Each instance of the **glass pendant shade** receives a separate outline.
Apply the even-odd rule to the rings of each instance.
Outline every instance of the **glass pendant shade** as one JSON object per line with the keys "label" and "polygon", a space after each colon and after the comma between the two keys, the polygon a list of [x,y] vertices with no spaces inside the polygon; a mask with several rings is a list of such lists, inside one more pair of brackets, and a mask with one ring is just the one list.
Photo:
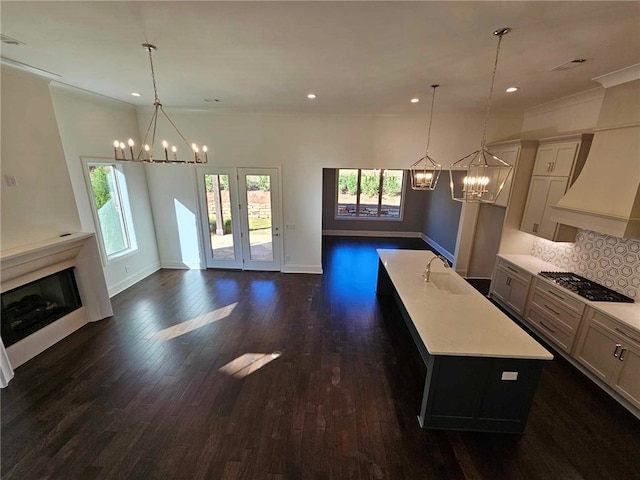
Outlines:
{"label": "glass pendant shade", "polygon": [[411,187],[414,190],[434,190],[436,186],[441,173],[442,166],[434,161],[432,158],[427,155],[411,165],[410,169]]}
{"label": "glass pendant shade", "polygon": [[451,192],[453,200],[468,203],[495,203],[513,167],[483,148],[454,163],[449,166]]}

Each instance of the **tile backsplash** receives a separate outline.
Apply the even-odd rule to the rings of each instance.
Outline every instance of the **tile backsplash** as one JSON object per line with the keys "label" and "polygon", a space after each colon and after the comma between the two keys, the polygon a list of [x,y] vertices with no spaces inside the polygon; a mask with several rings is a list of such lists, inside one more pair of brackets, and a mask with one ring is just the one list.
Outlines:
{"label": "tile backsplash", "polygon": [[623,239],[591,231],[579,230],[574,243],[555,243],[538,237],[534,241],[531,254],[558,267],[559,270],[570,271],[640,301],[640,239]]}

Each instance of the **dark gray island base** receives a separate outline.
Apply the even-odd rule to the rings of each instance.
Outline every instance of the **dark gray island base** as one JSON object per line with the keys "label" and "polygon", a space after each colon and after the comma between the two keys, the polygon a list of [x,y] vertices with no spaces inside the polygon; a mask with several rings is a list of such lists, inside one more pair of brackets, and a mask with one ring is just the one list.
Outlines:
{"label": "dark gray island base", "polygon": [[[383,252],[381,249],[376,294],[380,296],[392,296],[395,300],[407,327],[419,351],[427,370],[418,420],[422,428],[461,430],[487,432],[520,433],[524,431],[533,398],[544,363],[553,357],[541,347],[523,331],[524,341],[534,342],[539,349],[532,354],[530,349],[522,355],[506,356],[501,351],[494,357],[490,352],[469,348],[472,353],[464,354],[454,350],[454,354],[430,352],[423,338],[429,329],[423,320],[431,315],[438,315],[437,308],[429,309],[431,300],[426,301],[418,311],[423,319],[416,323],[401,296],[407,297],[408,293],[405,285],[396,286],[392,280],[383,261]],[[460,296],[471,297],[475,293],[470,291],[467,295],[443,296],[434,301],[461,301]],[[465,298],[465,301],[488,301],[478,293],[479,298]],[[420,295],[433,296],[431,291],[423,288]],[[446,318],[439,318],[436,322],[447,322]],[[414,317],[417,306],[413,304]],[[503,314],[496,309],[498,316]]]}

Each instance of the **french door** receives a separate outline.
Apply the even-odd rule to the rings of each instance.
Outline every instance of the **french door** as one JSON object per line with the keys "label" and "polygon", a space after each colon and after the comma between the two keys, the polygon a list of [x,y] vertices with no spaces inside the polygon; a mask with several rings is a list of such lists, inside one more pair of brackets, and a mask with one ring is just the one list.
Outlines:
{"label": "french door", "polygon": [[198,179],[201,207],[201,219],[206,268],[227,268],[255,270],[281,271],[281,212],[278,168],[226,168],[204,167],[198,170]]}

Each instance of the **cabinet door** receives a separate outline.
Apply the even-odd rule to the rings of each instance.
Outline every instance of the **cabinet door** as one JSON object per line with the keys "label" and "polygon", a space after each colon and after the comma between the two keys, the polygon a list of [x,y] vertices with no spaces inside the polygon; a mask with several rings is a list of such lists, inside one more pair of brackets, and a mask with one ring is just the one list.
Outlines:
{"label": "cabinet door", "polygon": [[623,348],[621,355],[618,359],[619,367],[618,371],[615,373],[610,385],[619,393],[636,407],[640,409],[640,351],[636,348],[632,347],[627,344],[623,344]]}
{"label": "cabinet door", "polygon": [[614,357],[614,354],[618,355],[622,347],[618,341],[618,337],[608,329],[592,319],[587,322],[582,333],[577,347],[575,356],[577,360],[603,381],[608,383],[619,363],[618,356]]}
{"label": "cabinet door", "polygon": [[505,303],[508,303],[511,288],[508,284],[509,280],[509,276],[502,270],[498,268],[496,271],[494,284],[493,287],[493,295],[497,297]]}
{"label": "cabinet door", "polygon": [[544,212],[548,186],[548,177],[538,176],[534,176],[531,180],[526,206],[521,228],[522,231],[532,234],[537,235]]}
{"label": "cabinet door", "polygon": [[532,175],[537,176],[547,176],[551,174],[551,169],[555,160],[557,150],[555,145],[541,145],[537,151],[536,158]]}
{"label": "cabinet door", "polygon": [[555,158],[554,158],[550,172],[551,175],[558,176],[569,176],[570,174],[579,144],[578,142],[571,142],[562,144],[556,146]]}
{"label": "cabinet door", "polygon": [[536,232],[538,236],[551,240],[554,240],[557,226],[557,222],[552,221],[550,218],[552,212],[550,207],[557,204],[559,200],[563,197],[566,192],[568,181],[568,177],[548,177],[546,180],[546,193],[544,201],[543,214]]}
{"label": "cabinet door", "polygon": [[512,169],[508,177],[505,181],[504,186],[496,200],[495,205],[506,207],[508,203],[511,189],[512,180],[515,173],[516,165],[520,148],[518,147],[513,147],[515,148],[502,150],[494,154],[499,158],[512,166]]}
{"label": "cabinet door", "polygon": [[510,277],[510,294],[508,303],[512,308],[516,312],[522,316],[524,309],[528,294],[528,289],[529,285],[517,279]]}

